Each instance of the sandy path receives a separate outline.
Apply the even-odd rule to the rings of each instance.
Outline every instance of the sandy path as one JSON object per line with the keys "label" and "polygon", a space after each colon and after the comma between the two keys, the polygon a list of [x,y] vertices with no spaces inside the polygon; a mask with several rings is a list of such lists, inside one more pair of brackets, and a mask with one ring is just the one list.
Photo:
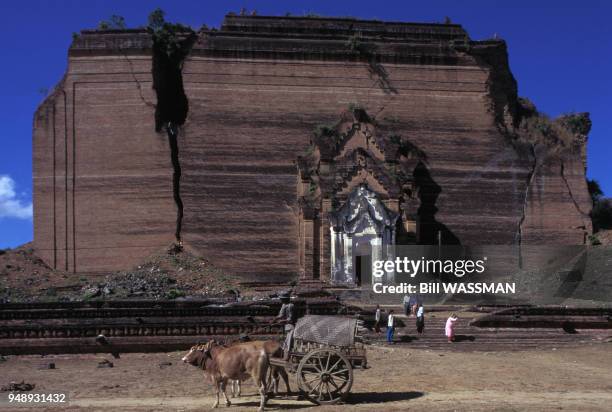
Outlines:
{"label": "sandy path", "polygon": [[[534,350],[514,352],[474,352],[470,353],[413,349],[408,346],[373,347],[367,352],[371,369],[355,371],[355,383],[347,405],[314,407],[313,412],[357,410],[367,411],[431,410],[486,411],[538,411],[547,410],[608,411],[612,402],[612,343],[602,343],[575,348],[563,348],[556,350]],[[65,390],[71,395],[68,410],[186,411],[209,410],[213,400],[211,388],[203,381],[202,373],[193,367],[180,363],[180,353],[126,354],[119,359],[111,359],[115,364],[115,368],[96,368],[97,363],[103,356],[89,355],[47,357],[12,357],[0,364],[0,384],[13,380],[35,383],[40,391]],[[255,411],[259,401],[251,384],[244,383],[243,392],[246,396],[233,400],[235,404],[229,409],[223,405],[218,410]],[[310,403],[292,398],[270,400],[269,410],[313,408]],[[55,361],[57,370],[40,370],[36,368],[43,361]],[[159,367],[161,362],[172,362],[171,366]],[[44,407],[30,408],[41,412]],[[17,411],[28,410],[22,407],[13,409]]]}

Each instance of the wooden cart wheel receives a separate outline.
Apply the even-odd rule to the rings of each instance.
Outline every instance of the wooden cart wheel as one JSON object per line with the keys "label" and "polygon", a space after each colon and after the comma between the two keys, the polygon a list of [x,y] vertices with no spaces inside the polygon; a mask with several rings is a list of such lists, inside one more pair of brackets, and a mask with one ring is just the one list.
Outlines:
{"label": "wooden cart wheel", "polygon": [[307,399],[316,404],[333,404],[345,398],[349,394],[353,381],[353,373],[351,364],[347,358],[337,350],[321,348],[307,353],[300,362],[297,369],[297,379],[299,388]]}

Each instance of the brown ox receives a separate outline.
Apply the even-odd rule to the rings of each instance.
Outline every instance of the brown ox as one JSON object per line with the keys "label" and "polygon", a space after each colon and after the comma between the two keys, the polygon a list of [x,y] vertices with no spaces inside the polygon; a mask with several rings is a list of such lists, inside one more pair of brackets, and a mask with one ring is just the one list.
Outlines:
{"label": "brown ox", "polygon": [[[284,382],[287,395],[291,395],[291,390],[289,384],[288,374],[283,367],[274,365],[269,365],[270,371],[271,371],[270,375],[272,382],[266,382],[267,386],[271,384],[274,395],[278,395],[278,387],[281,378]],[[249,341],[258,347],[263,349],[269,357],[282,357],[282,352],[281,345],[279,342],[272,340],[266,341]],[[233,396],[240,396],[241,388],[241,381],[232,381],[231,386]]]}
{"label": "brown ox", "polygon": [[212,407],[217,408],[219,401],[219,392],[222,392],[227,406],[231,405],[226,392],[228,380],[236,380],[240,381],[252,378],[260,393],[260,406],[259,411],[263,411],[265,404],[266,375],[269,364],[268,354],[261,344],[257,342],[249,342],[241,343],[228,347],[221,346],[212,341],[204,345],[193,346],[187,354],[182,358],[183,362],[202,368],[209,376],[215,389],[216,400]]}

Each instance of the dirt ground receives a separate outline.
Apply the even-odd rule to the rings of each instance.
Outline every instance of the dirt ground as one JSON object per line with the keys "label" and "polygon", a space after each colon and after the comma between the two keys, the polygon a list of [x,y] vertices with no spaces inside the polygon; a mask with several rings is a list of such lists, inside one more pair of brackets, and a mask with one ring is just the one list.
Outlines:
{"label": "dirt ground", "polygon": [[[601,343],[572,348],[547,349],[512,352],[459,352],[412,349],[408,346],[372,346],[368,348],[369,370],[355,370],[355,382],[346,405],[314,406],[293,396],[269,400],[268,410],[313,408],[313,411],[377,410],[392,411],[408,410],[459,411],[547,411],[558,410],[609,411],[612,403],[612,343]],[[180,411],[209,410],[213,402],[212,389],[204,381],[202,371],[181,362],[182,352],[147,354],[123,354],[119,360],[101,355],[71,355],[10,357],[0,364],[0,382],[3,386],[11,381],[35,383],[37,391],[67,391],[71,402],[66,410],[151,411],[165,410]],[[251,383],[244,383],[242,397],[234,399],[231,407],[219,406],[220,410],[237,411],[256,410],[258,405],[255,388]],[[114,363],[114,368],[98,368],[97,363],[106,357]],[[55,362],[56,369],[38,370],[43,362]],[[24,411],[24,406],[13,410]],[[11,409],[0,406],[2,411]],[[31,408],[40,411],[43,407]]]}

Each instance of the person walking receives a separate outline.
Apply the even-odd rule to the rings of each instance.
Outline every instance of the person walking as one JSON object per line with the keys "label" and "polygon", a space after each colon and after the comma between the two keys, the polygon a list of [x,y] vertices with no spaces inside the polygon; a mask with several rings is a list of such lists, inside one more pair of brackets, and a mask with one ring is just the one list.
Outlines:
{"label": "person walking", "polygon": [[387,322],[387,342],[391,344],[393,343],[393,340],[395,328],[394,315],[394,311],[390,309]]}
{"label": "person walking", "polygon": [[381,310],[379,304],[376,305],[375,318],[375,322],[374,327],[375,331],[379,336],[381,333],[380,325],[381,317]]}
{"label": "person walking", "polygon": [[450,343],[454,342],[455,338],[455,326],[458,319],[457,315],[454,313],[447,319],[445,327],[445,334],[448,339],[449,344]]}
{"label": "person walking", "polygon": [[422,334],[424,329],[425,324],[424,319],[424,309],[422,304],[419,304],[419,306],[417,310],[416,319],[416,326],[418,334]]}
{"label": "person walking", "polygon": [[410,310],[411,298],[407,293],[403,298],[403,301],[404,313],[407,317],[410,313]]}

